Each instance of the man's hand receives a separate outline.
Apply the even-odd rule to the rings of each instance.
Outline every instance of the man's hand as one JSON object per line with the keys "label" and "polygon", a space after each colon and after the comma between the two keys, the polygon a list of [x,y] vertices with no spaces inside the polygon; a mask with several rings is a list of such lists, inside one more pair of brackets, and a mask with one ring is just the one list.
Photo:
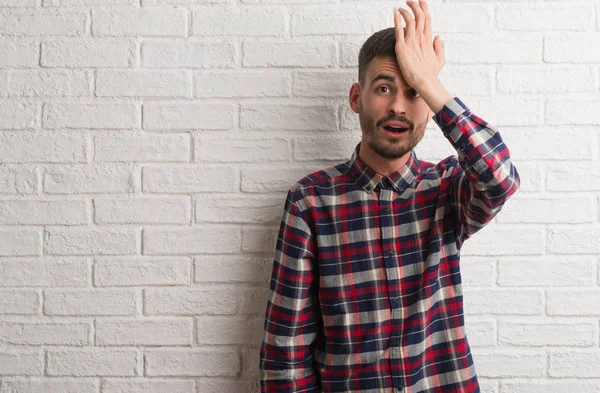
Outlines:
{"label": "man's hand", "polygon": [[[395,48],[399,65],[403,76],[408,85],[416,89],[420,86],[434,83],[437,79],[437,75],[444,65],[444,52],[439,34],[432,42],[431,20],[426,0],[415,1],[407,0],[407,4],[411,7],[416,18],[416,22],[407,10],[401,8],[393,14],[396,32],[396,44]],[[406,37],[401,21],[403,17],[406,23]]]}

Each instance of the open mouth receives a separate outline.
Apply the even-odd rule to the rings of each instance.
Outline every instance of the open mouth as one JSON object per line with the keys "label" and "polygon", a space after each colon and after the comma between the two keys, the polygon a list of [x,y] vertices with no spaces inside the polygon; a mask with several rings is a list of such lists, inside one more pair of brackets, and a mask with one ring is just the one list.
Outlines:
{"label": "open mouth", "polygon": [[409,128],[405,128],[389,126],[384,126],[386,127],[383,127],[386,131],[394,133],[401,133],[405,132],[409,130]]}

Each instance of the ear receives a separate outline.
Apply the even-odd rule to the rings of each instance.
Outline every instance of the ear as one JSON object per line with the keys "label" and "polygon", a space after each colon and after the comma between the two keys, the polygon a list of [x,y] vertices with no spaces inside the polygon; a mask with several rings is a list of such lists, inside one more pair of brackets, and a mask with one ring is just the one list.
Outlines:
{"label": "ear", "polygon": [[350,106],[354,113],[359,113],[360,93],[360,87],[359,83],[353,83],[353,84],[350,89],[349,96],[349,102]]}

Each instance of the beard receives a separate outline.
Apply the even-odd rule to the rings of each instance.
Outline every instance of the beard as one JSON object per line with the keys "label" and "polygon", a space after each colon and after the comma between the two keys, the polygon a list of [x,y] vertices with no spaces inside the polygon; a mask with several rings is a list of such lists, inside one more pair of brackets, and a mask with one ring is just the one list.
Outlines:
{"label": "beard", "polygon": [[372,118],[363,112],[362,106],[360,106],[359,119],[364,135],[364,140],[373,151],[380,156],[386,159],[396,159],[402,157],[414,149],[415,146],[420,142],[424,135],[424,131],[425,125],[415,127],[413,123],[406,123],[411,126],[404,136],[397,138],[387,136],[381,127],[381,124],[385,123],[388,119],[377,122]]}

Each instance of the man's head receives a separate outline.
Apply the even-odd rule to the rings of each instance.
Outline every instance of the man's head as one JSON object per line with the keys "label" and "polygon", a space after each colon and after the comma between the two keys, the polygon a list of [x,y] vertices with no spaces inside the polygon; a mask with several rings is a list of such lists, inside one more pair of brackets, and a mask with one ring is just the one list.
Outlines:
{"label": "man's head", "polygon": [[[394,28],[388,28],[374,34],[366,40],[359,52],[359,82],[352,85],[350,92],[350,104],[354,112],[359,114],[359,119],[362,131],[362,140],[361,147],[366,146],[382,157],[388,159],[396,159],[402,157],[411,151],[423,138],[426,126],[433,114],[430,108],[412,87],[407,85],[401,73],[396,56],[395,46],[396,40],[396,33]],[[409,126],[409,130],[403,133],[390,132],[383,128],[384,122],[395,121],[405,123]]]}

